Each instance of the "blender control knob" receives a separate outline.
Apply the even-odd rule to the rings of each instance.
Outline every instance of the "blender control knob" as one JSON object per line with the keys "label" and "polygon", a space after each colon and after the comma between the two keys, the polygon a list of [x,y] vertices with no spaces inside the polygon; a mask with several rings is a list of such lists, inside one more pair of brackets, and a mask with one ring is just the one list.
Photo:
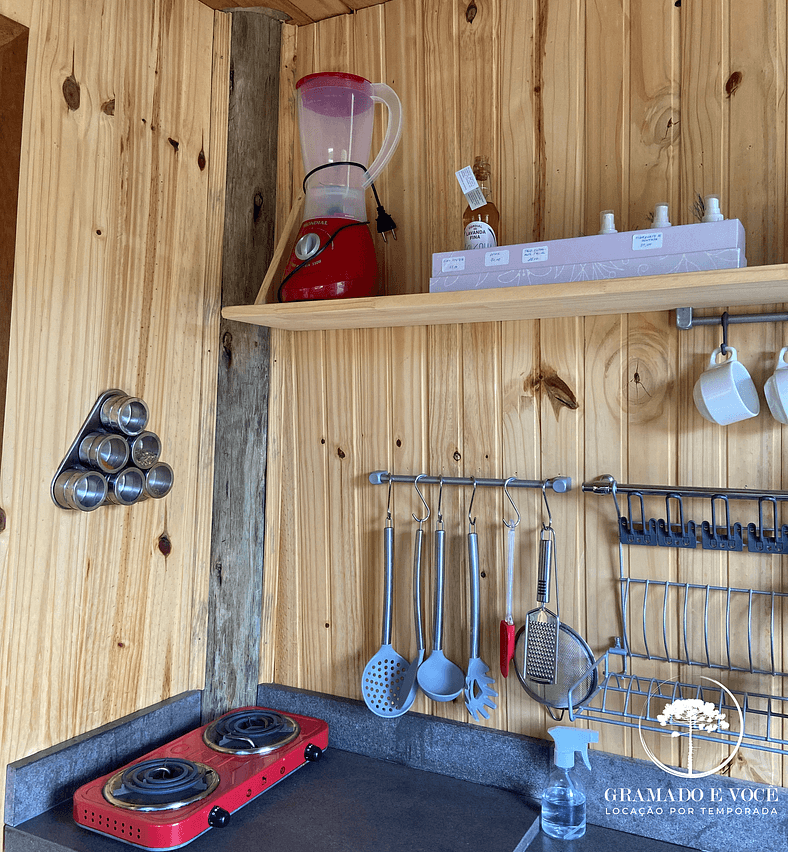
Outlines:
{"label": "blender control knob", "polygon": [[229,823],[231,814],[226,810],[220,806],[216,806],[209,812],[208,819],[208,824],[212,827],[226,827]]}
{"label": "blender control knob", "polygon": [[307,761],[312,762],[318,761],[321,757],[323,753],[322,749],[315,745],[309,742],[305,749],[304,756]]}
{"label": "blender control knob", "polygon": [[299,260],[304,261],[315,255],[320,248],[320,238],[318,233],[310,232],[303,235],[296,244],[295,249],[295,255]]}

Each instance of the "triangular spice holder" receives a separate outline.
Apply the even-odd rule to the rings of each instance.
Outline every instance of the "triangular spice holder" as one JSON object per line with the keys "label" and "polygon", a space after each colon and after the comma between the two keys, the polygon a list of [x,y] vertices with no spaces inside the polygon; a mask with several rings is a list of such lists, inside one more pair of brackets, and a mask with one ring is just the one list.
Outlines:
{"label": "triangular spice holder", "polygon": [[103,505],[131,505],[147,499],[164,497],[171,490],[174,479],[172,468],[160,459],[161,441],[156,433],[146,429],[148,418],[148,406],[141,398],[130,396],[120,389],[111,389],[102,393],[96,401],[54,475],[50,489],[53,502],[60,508],[85,512],[92,511]]}

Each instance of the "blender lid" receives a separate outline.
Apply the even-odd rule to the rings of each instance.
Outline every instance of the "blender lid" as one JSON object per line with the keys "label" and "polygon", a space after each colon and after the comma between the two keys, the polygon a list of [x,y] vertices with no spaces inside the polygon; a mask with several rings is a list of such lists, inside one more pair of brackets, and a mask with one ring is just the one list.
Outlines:
{"label": "blender lid", "polygon": [[297,81],[295,88],[298,89],[304,86],[308,88],[315,87],[328,84],[362,91],[368,94],[369,92],[370,81],[361,76],[345,72],[320,72],[307,75]]}

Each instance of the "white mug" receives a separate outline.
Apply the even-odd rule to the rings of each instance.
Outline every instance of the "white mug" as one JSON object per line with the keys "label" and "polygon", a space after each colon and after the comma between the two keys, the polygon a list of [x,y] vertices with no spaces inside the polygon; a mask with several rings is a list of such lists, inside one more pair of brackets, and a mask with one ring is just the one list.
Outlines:
{"label": "white mug", "polygon": [[764,392],[768,406],[774,418],[781,423],[788,424],[788,362],[786,358],[788,351],[788,346],[781,348],[774,372],[766,381],[764,385]]}
{"label": "white mug", "polygon": [[728,346],[723,356],[719,347],[712,353],[709,365],[699,378],[694,387],[693,396],[697,409],[704,418],[719,425],[726,425],[753,417],[759,413],[760,405],[757,390],[751,377],[744,365],[738,361],[736,348]]}

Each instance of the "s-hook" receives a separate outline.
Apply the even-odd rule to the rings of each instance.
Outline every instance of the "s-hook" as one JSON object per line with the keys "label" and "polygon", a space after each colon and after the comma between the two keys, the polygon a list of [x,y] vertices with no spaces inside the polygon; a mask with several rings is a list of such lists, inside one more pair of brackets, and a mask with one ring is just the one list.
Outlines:
{"label": "s-hook", "polygon": [[476,492],[477,484],[475,477],[471,477],[472,481],[473,489],[470,502],[469,501],[468,512],[469,532],[475,531],[476,518],[474,516],[472,519],[472,508],[475,497]]}
{"label": "s-hook", "polygon": [[503,523],[508,529],[512,530],[521,522],[521,515],[508,489],[509,483],[516,479],[516,477],[509,477],[505,482],[503,486],[504,492],[516,515],[516,520],[511,520],[503,519]]}
{"label": "s-hook", "polygon": [[723,357],[727,354],[728,342],[729,313],[726,310],[721,317],[721,321],[723,336],[722,342],[720,348],[720,353]]}
{"label": "s-hook", "polygon": [[[431,512],[430,508],[425,499],[418,485],[420,479],[427,474],[420,474],[416,476],[414,483],[414,487],[426,511],[426,515],[421,518],[416,516],[415,512],[412,513],[413,520],[419,524],[419,528],[421,529],[423,523],[429,519]],[[390,492],[393,480],[389,480],[389,494]]]}
{"label": "s-hook", "polygon": [[552,529],[552,516],[548,501],[546,495],[546,489],[548,482],[546,479],[542,484],[542,495],[544,503],[548,516],[548,523],[545,525],[544,521],[542,521],[542,529],[546,531]]}
{"label": "s-hook", "polygon": [[386,521],[385,526],[388,527],[392,526],[391,502],[392,492],[392,484],[393,483],[389,482],[388,492],[387,496],[386,517]]}

